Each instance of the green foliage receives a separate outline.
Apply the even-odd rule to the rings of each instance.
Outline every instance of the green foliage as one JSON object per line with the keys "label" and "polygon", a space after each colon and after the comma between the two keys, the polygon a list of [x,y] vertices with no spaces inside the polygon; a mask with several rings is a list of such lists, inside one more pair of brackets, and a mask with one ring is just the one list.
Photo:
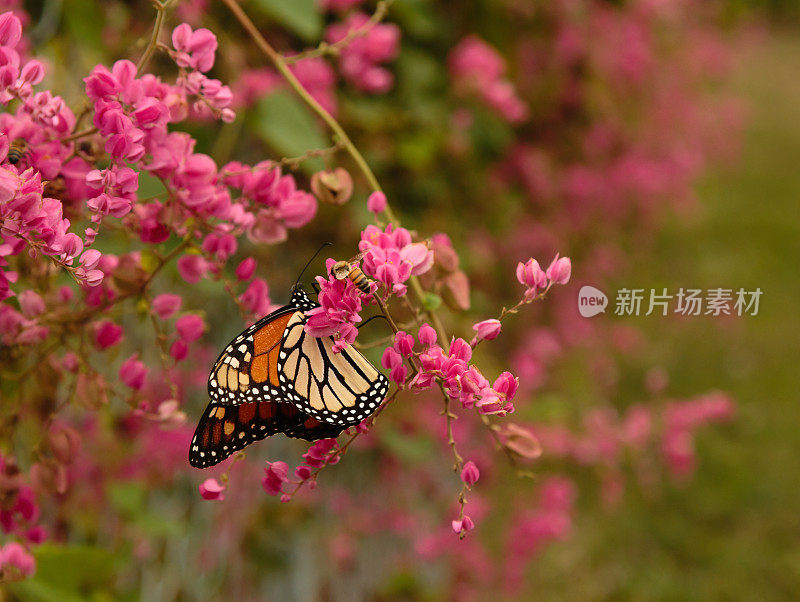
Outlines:
{"label": "green foliage", "polygon": [[19,598],[32,602],[82,602],[87,601],[100,602],[114,599],[108,592],[109,583],[113,581],[117,559],[110,551],[97,547],[74,545],[67,547],[51,544],[43,544],[35,549],[37,568],[36,574],[31,578],[13,585],[12,590]]}
{"label": "green foliage", "polygon": [[[320,126],[292,92],[282,90],[272,93],[259,101],[253,126],[256,134],[282,156],[288,157],[301,156],[310,149],[325,148],[329,143]],[[323,167],[321,160],[310,160],[303,165],[310,171],[317,171]]]}
{"label": "green foliage", "polygon": [[318,9],[315,0],[255,0],[252,5],[276,21],[280,25],[295,33],[307,42],[314,42],[321,36],[323,22],[321,14]]}

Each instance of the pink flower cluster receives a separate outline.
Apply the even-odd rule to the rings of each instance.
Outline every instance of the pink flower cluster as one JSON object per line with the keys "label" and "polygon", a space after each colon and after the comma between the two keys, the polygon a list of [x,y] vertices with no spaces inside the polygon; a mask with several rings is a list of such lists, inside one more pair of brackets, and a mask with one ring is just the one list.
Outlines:
{"label": "pink flower cluster", "polygon": [[21,98],[27,103],[33,93],[33,86],[41,82],[44,77],[44,67],[38,60],[30,60],[21,66],[21,58],[17,48],[22,38],[22,25],[18,17],[9,11],[0,15],[0,103],[6,105],[14,98]]}
{"label": "pink flower cluster", "polygon": [[[344,79],[361,91],[373,94],[385,93],[392,87],[394,80],[392,73],[379,64],[395,59],[399,49],[400,29],[394,24],[380,23],[373,26],[362,36],[360,31],[341,51],[339,58],[339,66]],[[351,13],[344,22],[331,25],[328,29],[325,36],[328,43],[333,44],[343,40],[351,31],[363,29],[370,18],[362,12]]]}
{"label": "pink flower cluster", "polygon": [[428,324],[422,324],[418,334],[419,341],[426,349],[417,355],[421,365],[421,370],[408,385],[413,389],[426,389],[431,387],[436,380],[441,380],[446,393],[451,400],[460,402],[464,408],[477,408],[483,414],[505,415],[514,411],[512,402],[518,387],[518,379],[508,371],[503,372],[493,383],[489,382],[475,365],[468,363],[472,356],[472,347],[461,338],[453,339],[448,353],[436,343],[437,337],[435,332]]}
{"label": "pink flower cluster", "polygon": [[286,484],[292,484],[296,486],[295,491],[307,480],[312,479],[309,484],[312,489],[315,485],[314,476],[314,470],[330,464],[337,464],[340,458],[338,445],[336,439],[330,438],[316,441],[303,456],[304,462],[295,469],[294,474],[297,480],[290,479],[288,475],[288,465],[283,461],[269,462],[264,470],[265,475],[262,480],[262,486],[269,495],[276,496],[281,495],[281,501],[289,501],[292,494],[285,489]]}
{"label": "pink flower cluster", "polygon": [[456,87],[462,89],[465,93],[476,94],[491,108],[496,111],[506,120],[511,123],[522,123],[528,116],[528,106],[518,96],[514,86],[509,80],[504,78],[506,68],[505,61],[495,49],[476,36],[472,35],[463,39],[451,52],[448,60],[450,71]]}
{"label": "pink flower cluster", "polygon": [[305,331],[314,337],[324,337],[333,336],[335,340],[333,348],[334,352],[338,352],[355,341],[358,333],[355,323],[360,322],[361,318],[359,314],[362,308],[363,293],[355,286],[349,278],[337,279],[331,273],[335,260],[329,258],[326,262],[326,267],[329,274],[327,280],[319,276],[316,279],[320,287],[318,302],[321,306],[306,312],[308,320],[305,326]]}
{"label": "pink flower cluster", "polygon": [[250,212],[247,232],[250,239],[256,243],[274,244],[286,240],[288,228],[300,228],[315,217],[317,209],[317,201],[313,195],[297,188],[296,181],[291,174],[282,174],[281,167],[266,161],[257,164],[251,168],[236,162],[225,165],[222,172],[224,184],[241,190],[242,195],[239,201]]}
{"label": "pink flower cluster", "polygon": [[359,249],[363,254],[363,269],[365,273],[381,282],[390,293],[400,296],[405,295],[407,288],[405,283],[410,277],[423,274],[433,266],[433,253],[425,243],[413,243],[409,231],[401,227],[394,228],[391,223],[383,230],[370,224],[362,233]]}
{"label": "pink flower cluster", "polygon": [[539,295],[544,293],[555,284],[566,284],[571,276],[571,260],[566,257],[561,257],[557,254],[546,271],[542,270],[537,260],[531,258],[525,263],[519,261],[516,271],[517,280],[527,287],[523,299],[528,303]]}
{"label": "pink flower cluster", "polygon": [[692,400],[670,403],[665,410],[663,420],[664,425],[662,437],[661,448],[669,468],[675,478],[685,479],[694,472],[697,462],[693,442],[695,429],[709,423],[731,420],[735,410],[734,404],[729,397],[721,393],[712,393]]}
{"label": "pink flower cluster", "polygon": [[25,577],[34,573],[36,564],[34,558],[29,551],[29,546],[42,543],[48,536],[43,526],[37,524],[40,516],[40,510],[35,498],[34,491],[24,480],[15,463],[0,455],[0,497],[2,501],[0,508],[0,527],[3,533],[13,537],[18,541],[9,541],[0,548],[0,575],[6,578],[17,576]]}

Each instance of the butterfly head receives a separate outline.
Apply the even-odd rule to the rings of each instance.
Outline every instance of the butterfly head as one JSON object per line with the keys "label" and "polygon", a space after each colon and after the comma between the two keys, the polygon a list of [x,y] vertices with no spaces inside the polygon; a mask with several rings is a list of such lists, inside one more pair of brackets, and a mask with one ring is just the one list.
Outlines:
{"label": "butterfly head", "polygon": [[290,305],[301,310],[310,310],[318,305],[312,301],[311,301],[301,284],[298,283],[293,286],[291,296]]}

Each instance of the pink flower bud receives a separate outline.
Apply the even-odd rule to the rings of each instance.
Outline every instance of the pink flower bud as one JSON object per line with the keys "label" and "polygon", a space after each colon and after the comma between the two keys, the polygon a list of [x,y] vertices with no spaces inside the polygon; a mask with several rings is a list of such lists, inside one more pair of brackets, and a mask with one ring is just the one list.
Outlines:
{"label": "pink flower bud", "polygon": [[470,486],[474,485],[478,480],[480,476],[480,472],[478,468],[473,461],[467,461],[464,465],[461,472],[461,480],[466,484]]}
{"label": "pink flower bud", "polygon": [[546,275],[541,268],[538,262],[535,259],[531,258],[523,264],[522,262],[518,263],[516,274],[518,281],[530,289],[544,288],[546,285]]}
{"label": "pink flower bud", "polygon": [[123,328],[107,319],[95,324],[94,331],[95,344],[99,349],[103,350],[117,344],[122,340],[123,334]]}
{"label": "pink flower bud", "polygon": [[465,515],[462,520],[453,520],[451,524],[453,531],[457,534],[462,535],[474,529],[474,524],[472,520],[469,516]]}
{"label": "pink flower bud", "polygon": [[385,369],[392,369],[399,365],[401,365],[403,361],[402,357],[393,347],[387,347],[382,355],[381,364]]}
{"label": "pink flower bud", "polygon": [[477,331],[476,339],[480,340],[493,340],[501,333],[501,322],[496,319],[488,319],[475,324],[472,328]]}
{"label": "pink flower bud", "polygon": [[20,40],[22,35],[22,28],[20,20],[10,11],[0,14],[0,46],[10,47],[11,48],[16,47]]}
{"label": "pink flower bud", "polygon": [[172,344],[170,348],[170,355],[176,361],[180,361],[186,358],[188,354],[188,346],[186,342],[182,339],[176,339]]}
{"label": "pink flower bud", "polygon": [[472,358],[472,348],[462,338],[456,338],[451,345],[449,355],[465,362],[467,362]]}
{"label": "pink flower bud", "polygon": [[208,267],[207,261],[202,257],[198,255],[185,255],[178,260],[177,265],[178,270],[182,278],[187,282],[191,284],[197,283],[204,276],[207,271]]}
{"label": "pink flower bud", "polygon": [[377,214],[383,212],[386,208],[387,204],[387,200],[385,194],[379,191],[375,191],[368,198],[367,203],[367,207],[370,212]]}
{"label": "pink flower bud", "polygon": [[172,39],[173,47],[179,51],[188,51],[190,42],[191,42],[192,32],[190,25],[186,23],[182,23],[173,30]]}
{"label": "pink flower bud", "polygon": [[262,480],[262,485],[267,494],[276,496],[282,493],[283,484],[288,481],[288,466],[285,462],[279,461],[274,462],[266,462],[267,466],[264,470],[266,475]]}
{"label": "pink flower bud", "polygon": [[43,80],[45,72],[44,67],[41,62],[34,60],[29,60],[21,71],[20,78],[24,81],[32,85],[36,85]]}
{"label": "pink flower bud", "polygon": [[81,265],[87,270],[93,270],[98,264],[100,260],[101,256],[100,250],[92,249],[88,249],[82,253],[79,261]]}
{"label": "pink flower bud", "polygon": [[310,466],[304,464],[299,466],[295,470],[295,476],[301,480],[305,480],[309,478],[312,474],[312,470]]}
{"label": "pink flower bud", "polygon": [[512,373],[505,371],[496,379],[492,386],[492,389],[499,394],[504,396],[507,401],[511,401],[513,399],[519,385],[519,380]]}
{"label": "pink flower bud", "polygon": [[187,343],[191,343],[199,339],[203,332],[204,332],[205,326],[203,319],[198,315],[194,314],[190,314],[181,317],[176,322],[176,329],[180,337]]}
{"label": "pink flower bud", "polygon": [[104,272],[98,269],[86,271],[85,280],[89,287],[93,287],[97,286],[102,283],[105,275]]}
{"label": "pink flower bud", "polygon": [[559,258],[558,253],[553,261],[547,269],[546,274],[547,278],[553,283],[558,284],[565,284],[569,281],[571,274],[571,260],[567,257]]}
{"label": "pink flower bud", "polygon": [[255,271],[256,267],[256,260],[252,257],[246,257],[237,267],[235,271],[238,280],[243,281],[249,280],[253,275]]}
{"label": "pink flower bud", "polygon": [[182,304],[182,299],[179,295],[166,293],[156,296],[152,303],[152,310],[162,319],[168,319],[178,311]]}
{"label": "pink flower bud", "polygon": [[141,390],[144,386],[148,370],[146,366],[138,358],[138,352],[128,358],[121,366],[119,370],[119,378],[125,385],[135,390]]}
{"label": "pink flower bud", "polygon": [[400,331],[395,335],[394,348],[404,357],[408,357],[412,354],[414,342],[413,336],[402,331]]}
{"label": "pink flower bud", "polygon": [[84,246],[81,238],[77,235],[73,233],[66,233],[61,242],[61,249],[68,259],[71,259],[81,254]]}
{"label": "pink flower bud", "polygon": [[224,500],[224,494],[225,486],[221,484],[214,478],[209,478],[199,485],[199,491],[203,499],[208,500],[216,500],[220,501]]}
{"label": "pink flower bud", "polygon": [[44,312],[45,310],[45,303],[41,296],[33,290],[25,290],[18,295],[18,299],[22,313],[28,318],[31,318]]}
{"label": "pink flower bud", "polygon": [[19,543],[13,541],[5,544],[0,550],[0,566],[4,567],[4,573],[9,572],[5,567],[14,567],[22,576],[30,576],[35,572],[36,566],[36,562],[33,556]]}
{"label": "pink flower bud", "polygon": [[418,334],[418,338],[421,344],[427,346],[435,344],[437,340],[437,335],[435,330],[425,322],[420,328]]}

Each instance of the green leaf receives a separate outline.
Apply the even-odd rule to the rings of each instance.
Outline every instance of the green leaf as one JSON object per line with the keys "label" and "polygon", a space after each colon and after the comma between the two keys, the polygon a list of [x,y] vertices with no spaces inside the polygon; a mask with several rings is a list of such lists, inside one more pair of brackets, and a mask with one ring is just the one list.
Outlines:
{"label": "green leaf", "polygon": [[[314,119],[307,108],[290,91],[278,91],[263,98],[257,106],[255,132],[260,137],[284,157],[294,157],[303,155],[310,150],[328,147],[329,143],[320,126]],[[320,159],[304,162],[304,167],[315,166],[314,172],[324,167]]]}
{"label": "green leaf", "polygon": [[423,308],[427,311],[434,311],[440,307],[442,300],[440,296],[433,293],[428,292],[424,294],[422,301]]}
{"label": "green leaf", "polygon": [[320,38],[322,31],[323,23],[322,16],[317,7],[315,0],[255,0],[254,6],[283,26],[295,33],[306,41],[314,41]]}
{"label": "green leaf", "polygon": [[87,546],[62,546],[51,544],[44,544],[34,549],[34,553],[37,563],[36,573],[29,579],[14,585],[13,589],[20,599],[38,602],[70,602],[91,599],[89,592],[105,589],[113,579],[114,571],[113,556],[107,551],[99,548]]}

